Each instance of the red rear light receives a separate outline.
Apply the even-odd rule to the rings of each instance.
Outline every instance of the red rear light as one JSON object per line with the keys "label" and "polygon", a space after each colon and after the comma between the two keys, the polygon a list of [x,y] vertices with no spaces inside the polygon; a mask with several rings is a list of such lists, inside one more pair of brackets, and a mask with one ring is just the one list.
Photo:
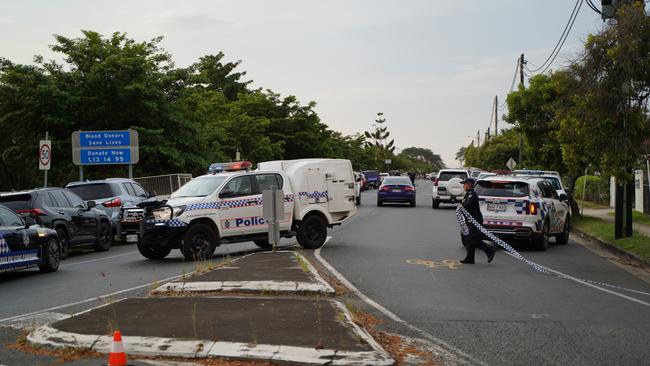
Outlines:
{"label": "red rear light", "polygon": [[407,186],[403,189],[406,191],[413,191],[415,190],[414,187]]}
{"label": "red rear light", "polygon": [[382,191],[389,191],[391,188],[388,186],[383,186],[379,189]]}
{"label": "red rear light", "polygon": [[121,199],[118,197],[103,203],[102,205],[106,207],[120,207],[122,204]]}
{"label": "red rear light", "polygon": [[438,186],[439,178],[435,178],[434,185],[434,186]]}
{"label": "red rear light", "polygon": [[528,214],[533,215],[537,215],[538,209],[538,204],[533,202],[530,202],[528,206]]}
{"label": "red rear light", "polygon": [[27,214],[35,216],[41,216],[45,215],[45,212],[38,208],[34,208],[36,209],[21,210],[17,210],[16,213],[21,214]]}

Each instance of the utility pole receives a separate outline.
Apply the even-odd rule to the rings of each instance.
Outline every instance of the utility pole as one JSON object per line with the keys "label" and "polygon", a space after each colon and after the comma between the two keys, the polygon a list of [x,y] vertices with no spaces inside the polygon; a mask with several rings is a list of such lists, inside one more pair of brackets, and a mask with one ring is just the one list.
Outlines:
{"label": "utility pole", "polygon": [[498,95],[495,95],[494,106],[495,104],[494,111],[494,119],[495,123],[494,136],[497,137],[498,135],[498,119],[497,115],[498,111]]}
{"label": "utility pole", "polygon": [[489,141],[491,136],[490,135],[490,127],[489,127],[486,132],[485,135],[485,142],[488,142]]}
{"label": "utility pole", "polygon": [[[519,152],[518,163],[522,165],[523,159],[523,121],[520,121],[520,127]],[[523,52],[520,56],[519,66],[520,68],[520,85],[523,89],[524,85],[524,69],[525,61]]]}
{"label": "utility pole", "polygon": [[477,133],[477,147],[480,147],[480,140],[481,142],[480,135],[480,130],[478,130]]}

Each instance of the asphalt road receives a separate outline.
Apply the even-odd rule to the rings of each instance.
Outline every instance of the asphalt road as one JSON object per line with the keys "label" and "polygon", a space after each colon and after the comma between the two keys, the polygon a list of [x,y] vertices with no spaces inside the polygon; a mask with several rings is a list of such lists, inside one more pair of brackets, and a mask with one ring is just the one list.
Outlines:
{"label": "asphalt road", "polygon": [[[632,298],[648,303],[650,296],[632,292],[602,287],[612,293],[575,281],[540,274],[524,263],[500,252],[491,264],[487,264],[484,253],[477,252],[477,265],[460,265],[456,270],[445,266],[443,260],[461,260],[466,252],[459,242],[459,231],[453,205],[434,211],[431,206],[431,182],[420,180],[417,192],[417,207],[399,206],[376,207],[376,191],[364,192],[359,213],[343,226],[333,231],[333,237],[322,250],[322,256],[366,295],[411,324],[488,364],[497,365],[639,365],[650,363],[650,307],[634,302]],[[545,252],[533,251],[521,243],[515,246],[524,256],[538,263],[577,278],[598,281],[650,293],[649,285],[572,240],[567,246],[553,245]],[[406,262],[414,260],[437,261],[437,268]]]}

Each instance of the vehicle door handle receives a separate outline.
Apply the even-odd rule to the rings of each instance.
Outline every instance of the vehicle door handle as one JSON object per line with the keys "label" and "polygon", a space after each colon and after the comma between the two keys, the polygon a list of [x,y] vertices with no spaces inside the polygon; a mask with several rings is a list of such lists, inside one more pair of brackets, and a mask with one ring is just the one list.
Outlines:
{"label": "vehicle door handle", "polygon": [[65,213],[64,211],[59,211],[58,213],[62,215],[66,214]]}

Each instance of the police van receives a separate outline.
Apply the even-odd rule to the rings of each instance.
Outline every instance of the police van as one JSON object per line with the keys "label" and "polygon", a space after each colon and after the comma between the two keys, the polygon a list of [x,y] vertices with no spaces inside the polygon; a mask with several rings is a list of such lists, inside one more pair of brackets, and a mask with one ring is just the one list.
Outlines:
{"label": "police van", "polygon": [[123,217],[139,220],[140,226],[136,239],[139,252],[148,259],[161,259],[178,247],[187,260],[202,260],[212,256],[216,247],[221,244],[250,241],[263,248],[270,248],[268,237],[268,225],[263,216],[262,191],[275,188],[282,190],[284,195],[284,216],[279,221],[282,238],[296,237],[302,248],[313,249],[323,245],[327,235],[327,228],[341,224],[356,213],[354,178],[351,161],[340,159],[302,159],[298,160],[270,161],[258,164],[257,170],[251,171],[251,162],[218,163],[210,165],[208,174],[195,178],[173,193],[168,201],[144,201],[134,208],[124,208]]}

